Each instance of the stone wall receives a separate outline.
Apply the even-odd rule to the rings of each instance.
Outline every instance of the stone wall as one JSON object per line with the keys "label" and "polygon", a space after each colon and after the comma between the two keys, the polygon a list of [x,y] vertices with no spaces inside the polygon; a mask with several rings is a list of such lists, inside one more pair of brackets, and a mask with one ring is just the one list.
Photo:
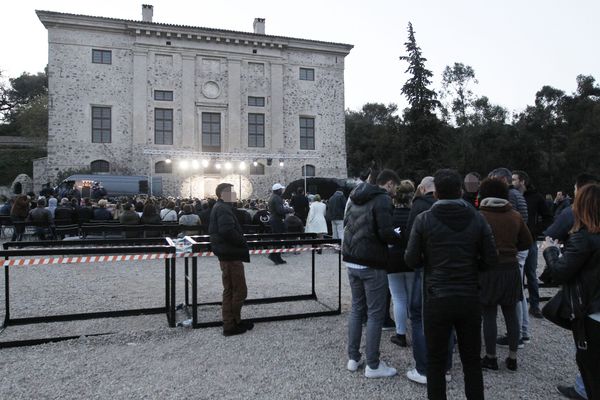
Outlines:
{"label": "stone wall", "polygon": [[[268,36],[227,32],[231,38],[206,35],[202,32],[164,32],[167,28],[145,24],[134,30],[127,21],[61,14],[41,14],[40,18],[49,30],[49,131],[47,163],[44,180],[52,180],[60,170],[88,167],[93,160],[105,160],[111,163],[111,174],[160,175],[163,179],[163,191],[169,195],[189,195],[190,180],[193,196],[212,195],[217,182],[236,177],[227,171],[217,174],[187,173],[173,168],[174,174],[154,174],[154,162],[168,158],[177,159],[176,150],[202,152],[202,112],[221,113],[221,152],[244,153],[249,165],[253,154],[273,154],[273,166],[265,166],[265,176],[242,174],[242,197],[268,195],[273,182],[285,183],[302,178],[302,164],[315,165],[317,176],[346,178],[344,119],[344,58],[352,46],[289,39],[276,45],[261,43]],[[91,106],[106,106],[111,108],[111,143],[91,143]],[[154,116],[156,107],[173,109],[173,145],[154,144]],[[265,147],[248,147],[248,113],[264,113]],[[315,150],[301,150],[299,144],[299,116],[315,117]],[[112,64],[92,64],[92,48],[112,51]],[[315,68],[315,81],[300,81],[299,67]],[[173,101],[154,101],[154,90],[173,90]],[[265,97],[265,107],[248,106],[248,96]],[[286,159],[284,168],[279,167],[279,157],[306,156],[305,160]],[[152,156],[143,153],[144,148],[166,153]],[[35,170],[42,175],[42,162]]]}

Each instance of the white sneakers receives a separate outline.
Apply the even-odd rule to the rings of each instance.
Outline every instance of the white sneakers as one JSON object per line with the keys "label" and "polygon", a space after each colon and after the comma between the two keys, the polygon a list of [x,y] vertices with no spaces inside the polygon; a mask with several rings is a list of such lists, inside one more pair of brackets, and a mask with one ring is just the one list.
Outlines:
{"label": "white sneakers", "polygon": [[380,360],[379,365],[377,369],[372,369],[368,366],[366,367],[365,372],[365,376],[368,378],[376,378],[391,377],[397,374],[397,369],[390,367],[382,360]]}
{"label": "white sneakers", "polygon": [[414,382],[425,385],[427,384],[427,378],[425,375],[421,375],[416,369],[412,369],[408,371],[407,370],[406,376],[408,379]]}
{"label": "white sneakers", "polygon": [[364,359],[359,359],[361,360],[357,361],[350,359],[347,364],[347,369],[352,372],[356,372],[360,367],[364,366],[365,362]]}
{"label": "white sneakers", "polygon": [[[417,383],[425,385],[427,384],[427,378],[425,375],[421,375],[416,369],[412,369],[407,372],[406,375],[408,379]],[[445,374],[445,380],[448,384],[452,381],[452,377],[449,371],[448,370]]]}

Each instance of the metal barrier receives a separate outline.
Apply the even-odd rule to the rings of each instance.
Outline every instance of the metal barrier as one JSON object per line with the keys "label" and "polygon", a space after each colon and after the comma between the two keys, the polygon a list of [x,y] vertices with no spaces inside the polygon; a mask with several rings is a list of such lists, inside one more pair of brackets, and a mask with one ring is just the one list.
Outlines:
{"label": "metal barrier", "polygon": [[[172,327],[176,326],[175,315],[175,275],[176,265],[175,261],[176,245],[170,238],[140,239],[50,241],[30,242],[8,242],[3,244],[4,251],[0,251],[0,256],[4,258],[5,306],[5,317],[0,328],[0,334],[9,326],[54,322],[133,316],[166,313],[168,324]],[[133,260],[147,260],[149,259],[164,259],[165,267],[165,307],[104,311],[83,313],[17,318],[11,316],[10,266],[106,262],[115,262]],[[0,348],[25,346],[72,339],[78,337],[68,336],[19,341],[0,342]],[[113,332],[90,335],[90,336],[105,335]]]}
{"label": "metal barrier", "polygon": [[[319,302],[315,289],[316,278],[315,269],[315,251],[322,249],[338,250],[341,241],[337,239],[316,239],[316,234],[287,233],[289,234],[252,234],[246,235],[251,254],[262,254],[307,251],[311,251],[311,293],[307,294],[251,299],[246,299],[244,304],[264,304],[284,302],[313,300],[318,302],[327,310],[321,311],[254,318],[247,319],[253,322],[264,322],[297,319],[313,317],[337,315],[341,314],[341,253],[338,252],[338,279],[337,308],[332,308],[325,304]],[[214,327],[223,325],[222,320],[199,322],[198,317],[198,306],[209,306],[222,305],[222,302],[212,302],[198,303],[198,258],[215,256],[210,250],[210,243],[207,236],[193,236],[184,238],[191,247],[191,277],[189,273],[187,258],[185,269],[185,304],[180,305],[191,317],[191,327],[196,328]],[[191,285],[191,304],[189,300],[189,292],[188,285]],[[305,247],[296,249],[297,244]]]}

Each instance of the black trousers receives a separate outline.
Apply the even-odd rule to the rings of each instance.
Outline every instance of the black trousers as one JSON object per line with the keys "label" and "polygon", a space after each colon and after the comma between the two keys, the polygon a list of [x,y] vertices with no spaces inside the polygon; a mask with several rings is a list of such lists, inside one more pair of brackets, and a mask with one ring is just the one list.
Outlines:
{"label": "black trousers", "polygon": [[587,351],[577,348],[576,359],[580,372],[582,376],[588,400],[600,400],[600,323],[586,316],[584,324],[587,342]]}
{"label": "black trousers", "polygon": [[465,386],[465,395],[468,400],[475,400],[484,399],[483,379],[480,361],[481,339],[481,308],[478,297],[462,297],[427,298],[424,304],[424,330],[428,354],[427,379],[427,391],[429,400],[446,400],[446,388],[445,375],[448,353],[448,345],[453,327],[455,330],[463,369]]}

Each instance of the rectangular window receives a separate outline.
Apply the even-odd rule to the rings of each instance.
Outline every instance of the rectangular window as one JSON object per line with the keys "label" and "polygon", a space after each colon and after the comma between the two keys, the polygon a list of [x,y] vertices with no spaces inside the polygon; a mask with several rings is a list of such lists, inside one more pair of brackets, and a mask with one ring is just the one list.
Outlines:
{"label": "rectangular window", "polygon": [[112,52],[109,50],[104,50],[92,49],[92,61],[93,63],[104,64],[112,64]]}
{"label": "rectangular window", "polygon": [[154,93],[154,100],[159,101],[173,101],[173,91],[155,90]]}
{"label": "rectangular window", "polygon": [[259,97],[249,96],[248,99],[248,106],[260,107],[264,107],[265,105],[265,98],[263,97]]}
{"label": "rectangular window", "polygon": [[173,109],[167,109],[155,108],[155,144],[173,145]]}
{"label": "rectangular window", "polygon": [[248,116],[248,147],[265,147],[264,132],[264,125],[265,123],[264,114],[259,114],[250,113]]}
{"label": "rectangular window", "polygon": [[315,119],[312,117],[300,117],[300,149],[305,150],[315,150]]}
{"label": "rectangular window", "polygon": [[314,69],[310,68],[300,68],[300,80],[314,81]]}
{"label": "rectangular window", "polygon": [[111,107],[96,107],[95,105],[92,109],[92,143],[111,143]]}
{"label": "rectangular window", "polygon": [[202,151],[213,152],[221,152],[221,113],[216,113],[202,112]]}

